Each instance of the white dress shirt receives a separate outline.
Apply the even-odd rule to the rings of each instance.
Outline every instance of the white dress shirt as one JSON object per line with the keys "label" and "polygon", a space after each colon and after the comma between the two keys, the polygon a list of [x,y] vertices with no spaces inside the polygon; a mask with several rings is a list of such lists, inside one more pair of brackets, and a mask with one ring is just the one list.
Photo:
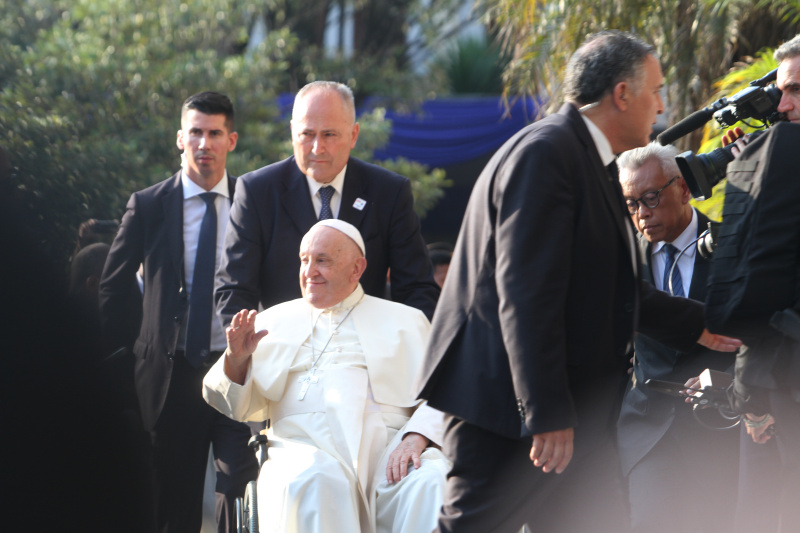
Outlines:
{"label": "white dress shirt", "polygon": [[[696,252],[696,247],[693,242],[697,238],[698,218],[695,208],[693,208],[691,221],[681,234],[671,243],[679,252],[686,247],[686,251],[678,258],[678,268],[680,272],[684,293],[675,295],[687,297],[692,278]],[[661,241],[651,246],[651,265],[655,286],[662,291],[668,292],[667,288],[663,286],[663,281],[666,259],[665,241]]]}
{"label": "white dress shirt", "polygon": [[312,203],[318,219],[321,210],[322,202],[319,192],[319,189],[325,186],[332,186],[335,190],[330,202],[331,213],[333,218],[338,218],[342,199],[342,193],[347,165],[345,165],[332,181],[326,184],[322,184],[307,176],[306,177],[309,187]]}
{"label": "white dress shirt", "polygon": [[[616,161],[616,157],[607,138],[600,128],[591,121],[591,120],[581,113],[581,116],[586,124],[602,162],[606,167],[613,162]],[[626,212],[624,214],[626,231],[634,274],[638,277],[638,260],[633,229],[627,222],[629,219]]]}

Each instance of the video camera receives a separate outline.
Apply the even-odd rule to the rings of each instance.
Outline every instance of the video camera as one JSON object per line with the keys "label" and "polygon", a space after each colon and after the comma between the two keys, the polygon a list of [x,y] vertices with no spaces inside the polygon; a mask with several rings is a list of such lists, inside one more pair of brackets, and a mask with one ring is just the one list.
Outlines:
{"label": "video camera", "polygon": [[[738,122],[753,119],[760,121],[765,128],[777,122],[785,120],[784,114],[777,111],[782,93],[776,86],[769,84],[777,78],[777,68],[761,78],[750,82],[748,87],[732,96],[721,98],[709,106],[690,115],[656,137],[661,145],[666,145],[701,127],[713,117],[722,128],[731,127]],[[699,200],[704,200],[712,196],[712,188],[725,177],[727,164],[735,158],[732,153],[733,145],[716,149],[706,154],[698,154],[688,151],[675,157],[680,171],[693,197]],[[761,134],[763,130],[750,134],[751,139]]]}

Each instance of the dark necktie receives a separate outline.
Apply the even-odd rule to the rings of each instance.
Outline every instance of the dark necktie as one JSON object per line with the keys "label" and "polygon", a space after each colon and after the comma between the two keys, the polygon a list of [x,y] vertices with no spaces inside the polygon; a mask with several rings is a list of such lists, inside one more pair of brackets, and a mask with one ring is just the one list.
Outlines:
{"label": "dark necktie", "polygon": [[665,268],[663,278],[663,290],[677,296],[684,296],[681,273],[677,264],[672,272],[672,283],[671,292],[669,287],[670,272],[675,261],[675,257],[678,249],[671,244],[665,244],[664,248],[666,255]]}
{"label": "dark necktie", "polygon": [[192,366],[199,367],[208,355],[210,347],[214,276],[216,263],[217,221],[217,213],[214,203],[217,193],[204,193],[198,196],[206,203],[206,210],[201,222],[189,304],[189,310],[186,334],[185,355]]}
{"label": "dark necktie", "polygon": [[329,219],[333,218],[332,212],[330,204],[331,199],[335,191],[334,187],[330,186],[324,186],[319,189],[319,192],[321,200],[321,207],[320,211],[319,220]]}

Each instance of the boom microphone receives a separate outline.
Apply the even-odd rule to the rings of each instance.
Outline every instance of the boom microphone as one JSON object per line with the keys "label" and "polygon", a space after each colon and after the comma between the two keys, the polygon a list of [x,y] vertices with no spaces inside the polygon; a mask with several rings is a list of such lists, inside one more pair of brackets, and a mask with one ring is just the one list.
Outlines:
{"label": "boom microphone", "polygon": [[708,107],[693,113],[657,136],[658,142],[662,145],[667,145],[701,127],[713,117],[714,109]]}

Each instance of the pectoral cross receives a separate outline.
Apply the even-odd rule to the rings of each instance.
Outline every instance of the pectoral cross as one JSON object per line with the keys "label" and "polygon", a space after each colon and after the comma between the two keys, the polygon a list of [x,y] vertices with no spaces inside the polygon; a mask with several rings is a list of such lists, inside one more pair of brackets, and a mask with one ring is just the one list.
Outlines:
{"label": "pectoral cross", "polygon": [[309,373],[305,375],[298,379],[298,383],[302,383],[302,386],[298,396],[298,400],[302,401],[304,398],[311,384],[315,384],[319,381],[319,377],[315,376],[316,369],[314,367]]}

